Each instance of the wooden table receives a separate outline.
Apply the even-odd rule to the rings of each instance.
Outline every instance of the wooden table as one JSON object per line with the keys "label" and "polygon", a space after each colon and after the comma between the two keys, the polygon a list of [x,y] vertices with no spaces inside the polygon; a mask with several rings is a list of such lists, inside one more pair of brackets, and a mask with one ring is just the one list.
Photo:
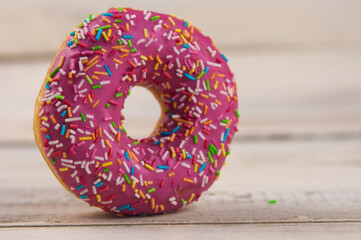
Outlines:
{"label": "wooden table", "polygon": [[[235,45],[229,38],[223,43],[221,50],[227,55],[238,82],[240,122],[239,131],[232,144],[231,154],[221,172],[221,177],[199,201],[176,213],[146,217],[131,217],[119,218],[91,207],[74,197],[62,188],[46,165],[34,143],[32,132],[32,115],[36,96],[55,50],[51,44],[43,47],[27,42],[17,48],[9,48],[12,38],[6,38],[6,43],[0,46],[0,111],[0,239],[160,239],[341,239],[361,239],[361,51],[358,16],[350,1],[345,1],[348,5],[343,15],[319,6],[311,8],[317,13],[308,19],[302,11],[309,8],[296,6],[291,12],[301,14],[293,18],[293,23],[307,24],[305,37],[294,29],[287,32],[285,23],[279,36],[293,36],[283,40],[293,43],[288,44],[276,38],[276,44]],[[159,110],[150,94],[136,89],[127,102],[126,122],[128,131],[133,137],[142,137],[151,130]],[[318,14],[323,12],[324,16],[335,16],[339,20],[334,29],[345,34],[345,38],[328,36],[332,31],[321,32],[313,25]],[[275,25],[288,12],[284,10],[271,12],[276,18],[271,18]],[[256,36],[243,24],[252,44],[258,37],[264,39],[266,35]],[[241,14],[231,13],[241,22],[247,11],[243,9]],[[236,33],[235,42],[246,40],[244,35]],[[257,9],[271,9],[270,5],[259,4]],[[326,36],[333,40],[324,45],[320,44]],[[331,23],[322,19],[324,26],[332,29]],[[39,15],[50,16],[48,11],[39,11]],[[26,51],[25,58],[18,57],[20,51]],[[19,12],[26,15],[29,5]],[[29,51],[29,46],[35,46],[35,52]],[[35,0],[43,5],[48,1]],[[39,21],[33,16],[29,21]],[[258,23],[267,22],[264,17]],[[151,117],[154,121],[142,121]],[[50,12],[59,17],[59,13]]]}

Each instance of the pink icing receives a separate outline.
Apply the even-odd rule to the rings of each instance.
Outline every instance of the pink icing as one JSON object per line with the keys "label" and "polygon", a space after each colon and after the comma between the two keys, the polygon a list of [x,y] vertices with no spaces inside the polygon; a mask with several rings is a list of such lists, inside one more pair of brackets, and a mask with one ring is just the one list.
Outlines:
{"label": "pink icing", "polygon": [[[87,19],[69,35],[50,69],[39,115],[40,119],[41,137],[47,159],[59,177],[74,194],[94,206],[123,215],[155,214],[179,209],[199,198],[215,181],[224,162],[233,136],[237,128],[238,119],[236,86],[225,57],[219,53],[209,37],[204,36],[200,31],[184,21],[168,15],[130,9],[120,9],[110,8],[107,13],[91,19]],[[162,124],[153,136],[138,141],[129,137],[122,127],[123,116],[121,114],[128,91],[133,87],[141,85],[152,88],[160,97],[166,107]],[[98,34],[99,27],[109,26],[103,29],[104,35]]]}

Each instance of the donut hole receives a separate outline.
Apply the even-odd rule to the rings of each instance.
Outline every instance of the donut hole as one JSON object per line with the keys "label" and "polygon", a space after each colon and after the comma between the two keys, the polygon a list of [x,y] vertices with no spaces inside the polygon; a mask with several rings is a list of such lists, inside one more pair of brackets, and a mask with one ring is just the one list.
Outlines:
{"label": "donut hole", "polygon": [[122,112],[124,118],[123,125],[127,132],[128,137],[133,139],[140,140],[148,137],[152,134],[155,127],[160,117],[161,113],[161,107],[159,102],[154,95],[155,95],[155,92],[148,89],[148,88],[140,86],[135,86],[131,91],[129,96],[126,98]]}

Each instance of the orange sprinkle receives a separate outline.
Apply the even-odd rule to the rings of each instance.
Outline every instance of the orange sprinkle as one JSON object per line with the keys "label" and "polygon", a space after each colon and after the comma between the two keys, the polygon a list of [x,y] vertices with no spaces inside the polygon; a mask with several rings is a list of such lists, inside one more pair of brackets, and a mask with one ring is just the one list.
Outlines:
{"label": "orange sprinkle", "polygon": [[105,17],[104,17],[100,20],[106,22],[109,24],[111,23],[111,21]]}
{"label": "orange sprinkle", "polygon": [[195,182],[191,179],[185,178],[183,178],[183,181],[186,182],[190,183],[194,183]]}
{"label": "orange sprinkle", "polygon": [[98,105],[100,101],[98,100],[91,106],[94,108]]}
{"label": "orange sprinkle", "polygon": [[56,124],[57,122],[54,116],[52,114],[50,117],[53,123]]}
{"label": "orange sprinkle", "polygon": [[172,172],[168,174],[168,176],[169,178],[175,175],[175,172]]}

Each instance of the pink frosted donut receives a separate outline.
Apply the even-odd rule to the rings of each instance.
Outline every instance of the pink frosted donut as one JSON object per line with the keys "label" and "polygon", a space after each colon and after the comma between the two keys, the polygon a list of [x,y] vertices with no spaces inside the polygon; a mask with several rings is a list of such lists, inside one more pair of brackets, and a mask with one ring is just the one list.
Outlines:
{"label": "pink frosted donut", "polygon": [[[237,129],[238,118],[236,85],[224,55],[220,54],[210,38],[205,36],[195,27],[189,23],[174,16],[130,9],[110,8],[107,12],[95,17],[91,15],[68,35],[54,59],[49,69],[37,100],[34,119],[34,130],[37,143],[42,155],[53,172],[66,189],[89,204],[120,215],[139,215],[163,213],[179,209],[199,199],[202,193],[208,189],[217,178],[228,154],[232,138]],[[134,86],[142,86],[151,90],[160,103],[162,110],[160,120],[151,136],[138,140],[129,137],[122,124],[124,118],[121,114],[125,100]]]}

